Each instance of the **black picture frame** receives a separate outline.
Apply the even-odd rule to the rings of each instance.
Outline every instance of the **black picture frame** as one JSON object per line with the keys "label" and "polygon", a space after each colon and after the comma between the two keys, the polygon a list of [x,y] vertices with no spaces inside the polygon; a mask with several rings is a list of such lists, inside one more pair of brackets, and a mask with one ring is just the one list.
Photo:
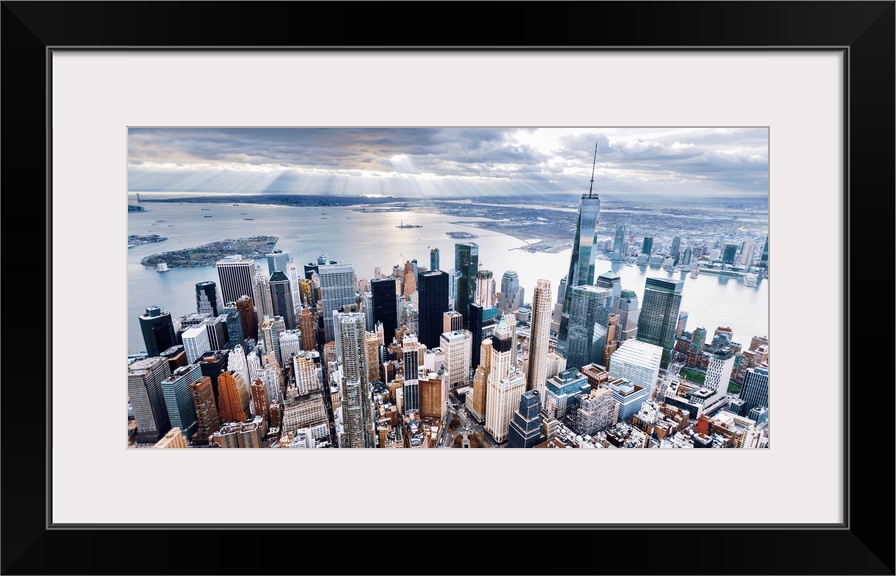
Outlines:
{"label": "black picture frame", "polygon": [[[496,48],[720,50],[842,50],[846,53],[844,178],[847,200],[844,214],[846,277],[814,281],[843,282],[847,331],[843,350],[827,350],[819,342],[819,370],[826,354],[844,354],[846,449],[844,486],[846,521],[842,526],[739,527],[735,526],[624,526],[588,530],[542,526],[379,526],[377,533],[355,527],[317,527],[311,534],[295,530],[288,537],[306,542],[300,548],[268,556],[279,547],[272,532],[243,527],[239,533],[211,535],[211,526],[59,529],[49,525],[47,489],[49,422],[42,408],[48,402],[47,390],[33,372],[45,359],[34,351],[42,342],[22,342],[23,327],[46,327],[48,347],[54,313],[49,300],[54,286],[64,285],[65,279],[50,278],[50,245],[46,244],[46,267],[36,258],[26,258],[18,241],[5,242],[7,279],[26,274],[35,302],[46,285],[45,325],[38,322],[33,306],[20,306],[21,288],[9,292],[3,325],[6,385],[2,389],[2,573],[7,574],[201,574],[318,572],[337,573],[475,573],[802,574],[894,574],[894,393],[890,361],[849,363],[850,352],[869,346],[871,317],[892,326],[892,266],[884,246],[892,246],[894,201],[894,2],[610,2],[532,3],[76,2],[2,2],[2,188],[8,203],[2,217],[8,233],[19,224],[43,225],[45,243],[49,232],[49,62],[53,49],[268,49],[276,47],[431,49]],[[469,552],[478,548],[497,559],[496,566],[473,566]],[[749,505],[749,480],[730,489],[737,505]],[[831,436],[820,425],[807,434],[807,441],[824,441]],[[307,544],[327,555],[328,568],[311,559]],[[162,551],[171,546],[190,550],[177,561]],[[409,29],[396,14],[414,12],[417,25]],[[244,544],[239,554],[229,553],[225,541]],[[879,346],[891,351],[891,336],[885,335]],[[261,555],[252,551],[252,542],[264,543]],[[863,271],[852,287],[851,270]],[[445,529],[447,538],[427,532]],[[28,254],[41,254],[29,243]],[[433,9],[439,21],[428,21]]]}

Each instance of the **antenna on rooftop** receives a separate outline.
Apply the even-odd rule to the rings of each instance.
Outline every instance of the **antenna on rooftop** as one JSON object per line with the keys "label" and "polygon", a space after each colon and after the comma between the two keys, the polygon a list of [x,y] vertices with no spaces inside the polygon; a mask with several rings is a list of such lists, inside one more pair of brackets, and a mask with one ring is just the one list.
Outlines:
{"label": "antenna on rooftop", "polygon": [[598,148],[598,144],[596,141],[594,153],[594,157],[591,177],[588,197],[590,198],[594,197],[592,195],[594,179],[594,175],[596,164],[596,159]]}

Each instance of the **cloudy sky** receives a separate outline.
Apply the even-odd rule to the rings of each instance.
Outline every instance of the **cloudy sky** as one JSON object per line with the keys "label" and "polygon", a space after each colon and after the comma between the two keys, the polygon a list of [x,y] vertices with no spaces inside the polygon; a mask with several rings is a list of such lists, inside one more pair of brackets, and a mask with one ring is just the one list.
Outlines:
{"label": "cloudy sky", "polygon": [[276,193],[416,196],[555,195],[578,194],[589,189],[595,143],[598,147],[595,190],[606,195],[766,196],[768,192],[768,133],[766,128],[687,129],[683,128],[399,128],[130,128],[128,142],[128,184],[130,192]]}

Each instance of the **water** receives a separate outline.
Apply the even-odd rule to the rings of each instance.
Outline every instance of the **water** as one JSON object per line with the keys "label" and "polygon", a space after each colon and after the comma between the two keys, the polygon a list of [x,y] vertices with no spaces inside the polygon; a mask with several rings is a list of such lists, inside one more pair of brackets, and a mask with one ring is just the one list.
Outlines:
{"label": "water", "polygon": [[[530,253],[517,249],[526,243],[513,237],[454,222],[478,220],[471,218],[412,212],[361,213],[346,207],[291,207],[253,204],[145,203],[146,212],[128,213],[129,234],[157,234],[168,237],[167,241],[142,245],[128,250],[128,349],[134,353],[145,349],[137,318],[151,305],[158,305],[176,317],[196,311],[194,285],[207,279],[218,283],[215,267],[175,268],[164,274],[145,268],[139,262],[145,256],[166,251],[192,247],[227,238],[267,235],[280,237],[276,247],[290,254],[302,275],[302,265],[325,255],[336,262],[353,264],[358,278],[373,278],[376,266],[389,275],[393,266],[415,258],[421,267],[429,267],[430,248],[439,248],[441,270],[453,269],[454,243],[469,240],[455,240],[444,234],[449,231],[467,231],[479,237],[468,241],[478,243],[481,268],[492,270],[498,289],[504,271],[517,271],[527,301],[531,300],[537,278],[550,280],[555,300],[560,279],[568,272],[570,249],[555,253]],[[717,326],[728,326],[734,331],[735,341],[748,345],[751,336],[768,336],[768,280],[760,280],[755,288],[746,287],[739,278],[703,273],[693,280],[686,272],[668,272],[660,268],[630,266],[597,260],[596,275],[611,269],[620,275],[623,288],[634,290],[641,301],[647,277],[675,278],[684,280],[681,309],[689,312],[688,330],[703,325],[711,335]],[[400,222],[424,226],[420,228],[398,229]],[[266,259],[256,260],[267,271]]]}

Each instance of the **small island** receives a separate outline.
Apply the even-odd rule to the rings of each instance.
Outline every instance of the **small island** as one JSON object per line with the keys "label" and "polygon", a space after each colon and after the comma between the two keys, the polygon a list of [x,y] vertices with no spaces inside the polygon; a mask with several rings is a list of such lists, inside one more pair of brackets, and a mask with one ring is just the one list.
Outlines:
{"label": "small island", "polygon": [[155,269],[160,262],[165,262],[168,268],[212,266],[217,261],[234,254],[239,254],[246,258],[262,258],[272,251],[279,238],[272,236],[255,236],[247,238],[227,239],[195,247],[151,255],[142,259],[141,263],[144,267]]}
{"label": "small island", "polygon": [[141,206],[137,205],[130,205],[129,203],[128,208],[128,212],[144,212],[145,208]]}
{"label": "small island", "polygon": [[128,235],[128,248],[133,248],[133,247],[149,243],[161,242],[166,240],[169,238],[155,234],[148,235]]}
{"label": "small island", "polygon": [[454,239],[474,239],[479,237],[474,234],[464,231],[450,231],[445,234]]}

